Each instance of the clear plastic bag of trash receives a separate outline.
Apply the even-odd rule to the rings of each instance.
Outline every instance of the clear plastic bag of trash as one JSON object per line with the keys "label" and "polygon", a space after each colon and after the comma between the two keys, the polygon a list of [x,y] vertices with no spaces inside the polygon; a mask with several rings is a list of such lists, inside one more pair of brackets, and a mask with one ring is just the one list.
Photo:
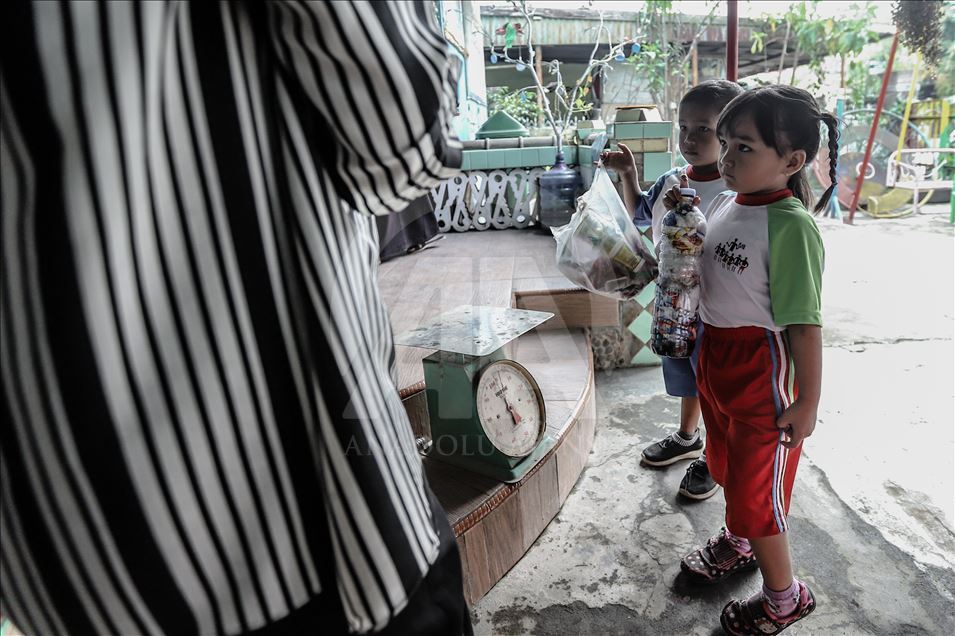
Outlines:
{"label": "clear plastic bag of trash", "polygon": [[558,269],[571,281],[590,291],[620,300],[630,299],[641,292],[657,275],[657,261],[642,239],[604,167],[599,164],[590,189],[577,200],[577,210],[567,225],[551,228],[557,243],[556,253]]}

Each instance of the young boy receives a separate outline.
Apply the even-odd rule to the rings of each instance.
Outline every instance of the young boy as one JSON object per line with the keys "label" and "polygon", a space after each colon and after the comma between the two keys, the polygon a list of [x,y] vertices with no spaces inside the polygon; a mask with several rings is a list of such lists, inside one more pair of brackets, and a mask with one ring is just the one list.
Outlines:
{"label": "young boy", "polygon": [[[743,90],[736,84],[723,80],[710,80],[691,88],[681,99],[678,116],[680,152],[689,164],[688,168],[676,168],[662,175],[646,194],[641,191],[632,152],[625,146],[618,143],[619,151],[606,151],[602,157],[604,165],[618,173],[622,182],[624,203],[634,213],[634,222],[651,221],[653,243],[658,245],[661,235],[661,221],[667,211],[663,205],[663,194],[679,182],[681,174],[687,174],[690,188],[695,188],[701,200],[700,208],[705,215],[709,202],[727,188],[717,169],[720,145],[716,135],[716,123],[723,108]],[[699,433],[701,411],[696,385],[695,354],[691,360],[663,358],[663,371],[666,390],[669,395],[681,398],[681,413],[679,430],[649,446],[642,452],[642,462],[648,466],[663,467],[684,459],[700,458],[690,464],[679,488],[679,495],[698,500],[707,499],[720,489],[711,477],[703,455],[704,444]]]}

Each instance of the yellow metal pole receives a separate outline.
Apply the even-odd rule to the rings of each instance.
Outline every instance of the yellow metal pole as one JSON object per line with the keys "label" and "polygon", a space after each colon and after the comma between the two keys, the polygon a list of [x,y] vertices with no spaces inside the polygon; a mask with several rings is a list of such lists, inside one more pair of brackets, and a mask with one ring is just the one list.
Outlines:
{"label": "yellow metal pole", "polygon": [[900,132],[897,150],[900,154],[903,148],[915,92],[917,86],[919,70],[921,59],[921,53],[917,53],[910,87],[905,108]]}
{"label": "yellow metal pole", "polygon": [[941,99],[941,120],[939,124],[939,130],[944,131],[948,126],[950,115],[950,103],[945,99]]}

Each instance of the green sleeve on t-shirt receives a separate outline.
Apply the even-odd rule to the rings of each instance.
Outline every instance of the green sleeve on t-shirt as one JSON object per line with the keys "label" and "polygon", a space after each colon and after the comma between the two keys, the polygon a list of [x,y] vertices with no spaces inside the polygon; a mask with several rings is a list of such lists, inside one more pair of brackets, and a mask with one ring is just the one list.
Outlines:
{"label": "green sleeve on t-shirt", "polygon": [[824,250],[821,235],[812,217],[798,199],[791,197],[768,205],[769,271],[770,297],[774,322],[781,327],[793,324],[821,325],[821,292],[824,263]]}

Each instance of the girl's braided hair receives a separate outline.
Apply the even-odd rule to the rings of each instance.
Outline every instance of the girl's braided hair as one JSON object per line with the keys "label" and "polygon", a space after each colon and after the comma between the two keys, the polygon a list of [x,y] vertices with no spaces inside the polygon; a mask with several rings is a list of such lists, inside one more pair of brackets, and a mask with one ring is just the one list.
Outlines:
{"label": "girl's braided hair", "polygon": [[808,209],[812,206],[812,194],[806,174],[807,166],[817,155],[821,139],[819,122],[825,123],[828,132],[829,172],[831,184],[814,207],[815,214],[825,208],[837,185],[837,145],[839,137],[838,122],[835,116],[820,109],[812,95],[805,90],[787,85],[775,85],[755,88],[734,98],[721,113],[717,125],[717,133],[722,136],[744,115],[751,116],[763,142],[774,149],[781,156],[788,151],[801,149],[807,154],[804,167],[789,178],[787,186]]}

